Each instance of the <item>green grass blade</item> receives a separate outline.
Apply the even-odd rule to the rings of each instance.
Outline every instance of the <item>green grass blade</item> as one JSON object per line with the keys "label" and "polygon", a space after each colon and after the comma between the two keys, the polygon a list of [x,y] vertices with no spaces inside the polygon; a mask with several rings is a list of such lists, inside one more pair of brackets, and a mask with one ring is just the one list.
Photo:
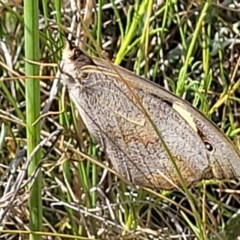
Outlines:
{"label": "green grass blade", "polygon": [[[39,122],[33,126],[33,124],[39,116],[40,110],[40,85],[38,80],[28,78],[26,81],[26,112],[27,134],[27,151],[28,157],[40,142],[40,124]],[[39,38],[38,15],[39,17],[38,8],[38,1],[26,0],[24,3],[24,18],[25,50],[25,57],[30,60],[37,61],[39,60]],[[31,190],[31,194],[29,200],[29,208],[30,230],[35,231],[41,231],[42,227],[42,209],[41,186],[41,173],[36,177],[36,178]],[[38,164],[41,158],[41,153],[39,150],[34,156],[29,166],[28,173],[29,177],[35,171]],[[30,63],[26,62],[25,67],[27,76],[37,76],[39,73],[39,67]],[[38,240],[43,238],[39,235],[31,234],[30,237],[31,240]]]}

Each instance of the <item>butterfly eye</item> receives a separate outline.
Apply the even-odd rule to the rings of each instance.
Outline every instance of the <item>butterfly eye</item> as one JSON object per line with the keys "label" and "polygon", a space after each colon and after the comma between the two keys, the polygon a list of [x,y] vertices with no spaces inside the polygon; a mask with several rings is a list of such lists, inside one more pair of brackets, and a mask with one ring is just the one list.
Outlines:
{"label": "butterfly eye", "polygon": [[214,149],[213,145],[207,140],[203,140],[206,148],[209,152],[212,152]]}
{"label": "butterfly eye", "polygon": [[75,59],[79,58],[82,53],[79,49],[75,49],[74,52],[74,59]]}

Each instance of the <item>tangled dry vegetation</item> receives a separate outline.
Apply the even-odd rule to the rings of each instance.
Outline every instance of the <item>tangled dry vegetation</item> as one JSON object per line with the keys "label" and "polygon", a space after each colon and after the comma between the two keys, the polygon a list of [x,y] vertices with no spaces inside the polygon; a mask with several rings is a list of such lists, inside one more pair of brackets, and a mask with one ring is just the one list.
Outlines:
{"label": "tangled dry vegetation", "polygon": [[[191,199],[182,191],[171,192],[143,189],[126,184],[112,172],[107,170],[112,167],[99,147],[94,145],[83,125],[67,95],[61,91],[61,86],[57,85],[57,94],[54,98],[42,124],[41,137],[42,160],[34,176],[26,177],[26,165],[30,159],[26,159],[26,134],[25,87],[23,10],[21,1],[0,1],[0,34],[1,38],[0,79],[0,159],[1,191],[0,195],[1,239],[28,239],[29,219],[28,199],[30,194],[27,184],[33,182],[40,169],[42,179],[43,239],[85,239],[84,237],[99,239],[236,239],[239,233],[238,210],[240,206],[239,187],[237,181],[223,182],[209,181],[190,189]],[[192,103],[215,122],[233,141],[239,147],[239,67],[239,28],[240,6],[237,1],[225,1],[221,3],[214,1],[118,1],[98,1],[89,26],[89,31],[95,41],[95,46],[87,34],[86,50],[97,56],[96,43],[104,56],[120,65],[152,80],[183,97]],[[57,70],[51,63],[59,63],[61,58],[61,49],[64,43],[64,33],[69,31],[74,16],[78,11],[73,11],[73,2],[62,0],[61,13],[57,8],[54,1],[39,1],[39,23],[41,58],[41,65],[39,75],[41,79],[41,110],[46,109]],[[187,66],[187,81],[182,81],[182,74]],[[81,1],[83,9],[87,6]]]}

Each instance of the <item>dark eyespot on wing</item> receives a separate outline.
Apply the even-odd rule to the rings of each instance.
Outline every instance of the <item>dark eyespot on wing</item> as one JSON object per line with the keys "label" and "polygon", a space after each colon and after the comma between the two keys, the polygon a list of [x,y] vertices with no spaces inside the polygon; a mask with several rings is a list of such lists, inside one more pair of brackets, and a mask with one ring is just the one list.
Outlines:
{"label": "dark eyespot on wing", "polygon": [[213,145],[210,143],[211,142],[205,139],[203,139],[203,141],[207,150],[210,152],[212,152],[214,149]]}
{"label": "dark eyespot on wing", "polygon": [[199,128],[197,128],[197,134],[199,135],[203,142],[205,146],[207,151],[210,152],[212,152],[214,150],[214,146],[213,145],[207,138]]}

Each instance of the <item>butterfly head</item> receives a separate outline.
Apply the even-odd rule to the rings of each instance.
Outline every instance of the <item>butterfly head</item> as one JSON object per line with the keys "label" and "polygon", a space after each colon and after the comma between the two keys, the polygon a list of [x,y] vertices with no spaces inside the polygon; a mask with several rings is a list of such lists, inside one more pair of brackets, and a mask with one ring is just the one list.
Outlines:
{"label": "butterfly head", "polygon": [[80,83],[81,77],[82,79],[81,68],[84,66],[89,65],[93,63],[90,57],[86,55],[83,51],[72,42],[67,40],[65,44],[65,46],[62,53],[62,61],[61,72],[63,84],[70,86],[72,84]]}

